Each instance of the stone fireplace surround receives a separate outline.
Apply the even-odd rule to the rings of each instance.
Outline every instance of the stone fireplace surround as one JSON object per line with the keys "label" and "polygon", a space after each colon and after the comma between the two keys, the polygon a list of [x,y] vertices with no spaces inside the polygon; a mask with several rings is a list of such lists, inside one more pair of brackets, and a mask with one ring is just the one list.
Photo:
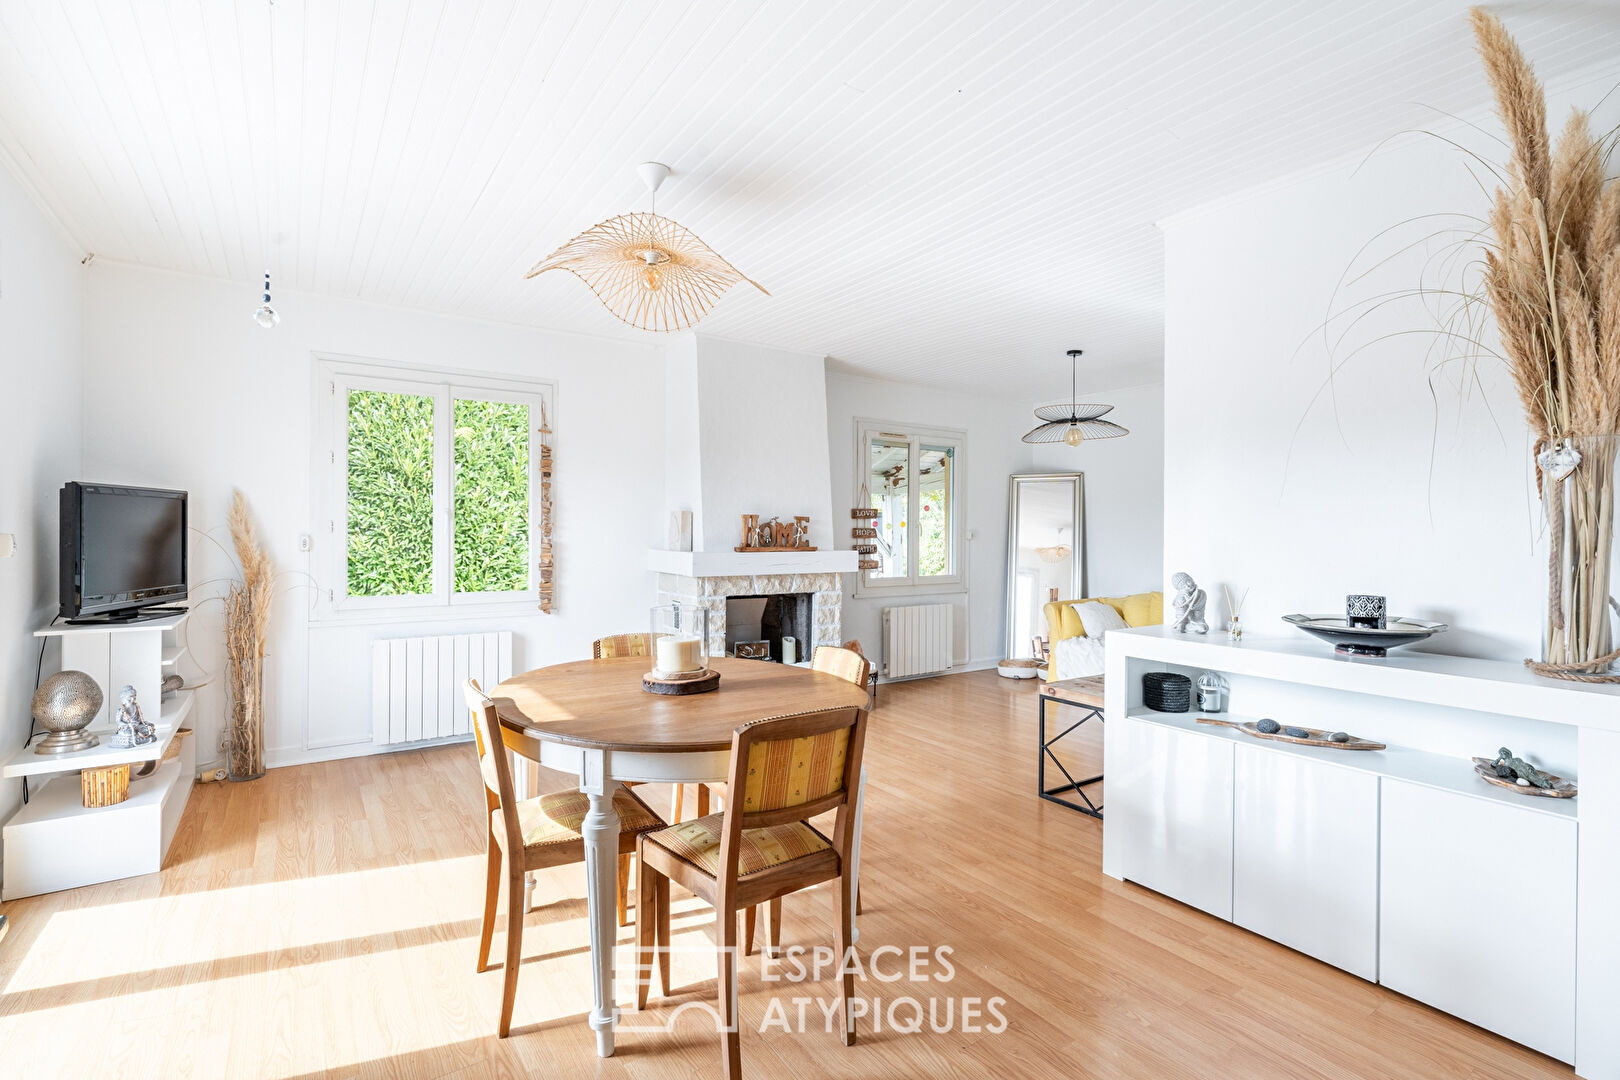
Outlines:
{"label": "stone fireplace surround", "polygon": [[662,572],[658,574],[658,604],[687,603],[702,605],[709,613],[709,651],[711,656],[725,656],[726,622],[726,598],[731,597],[751,597],[803,593],[812,596],[812,641],[800,644],[800,663],[809,661],[817,645],[841,645],[841,617],[842,595],[840,575],[836,573],[773,573],[696,577]]}

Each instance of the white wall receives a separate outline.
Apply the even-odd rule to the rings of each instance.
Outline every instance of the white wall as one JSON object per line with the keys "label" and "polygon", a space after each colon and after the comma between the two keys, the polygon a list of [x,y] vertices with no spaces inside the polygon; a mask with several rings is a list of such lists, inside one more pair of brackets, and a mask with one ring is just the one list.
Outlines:
{"label": "white wall", "polygon": [[820,355],[791,352],[690,333],[669,341],[665,488],[670,510],[687,509],[694,511],[694,551],[726,552],[740,543],[742,513],[789,521],[796,515],[809,515],[810,543],[825,551],[834,541],[828,461],[825,359]]}
{"label": "white wall", "polygon": [[[1166,227],[1165,572],[1188,571],[1217,598],[1222,583],[1252,591],[1243,614],[1250,633],[1283,634],[1285,612],[1340,612],[1347,592],[1387,594],[1392,613],[1446,621],[1453,629],[1433,642],[1436,650],[1507,659],[1537,655],[1546,577],[1537,546],[1541,531],[1523,413],[1504,372],[1494,361],[1480,363],[1474,383],[1461,363],[1437,370],[1429,354],[1437,319],[1416,301],[1367,306],[1360,326],[1334,321],[1331,336],[1348,329],[1346,341],[1330,352],[1321,329],[1330,309],[1442,281],[1446,249],[1444,236],[1375,267],[1406,243],[1463,220],[1420,217],[1431,213],[1483,215],[1487,200],[1462,154],[1434,138],[1408,135],[1361,163],[1358,157],[1174,219]],[[1480,117],[1484,132],[1452,127],[1447,134],[1493,158],[1501,153],[1495,121]],[[1551,94],[1548,114],[1560,123],[1572,100],[1595,102],[1613,82],[1612,74],[1571,95]],[[1620,119],[1620,101],[1612,97],[1594,129],[1606,130]],[[1402,221],[1402,226],[1357,258],[1361,246]],[[1344,363],[1325,393],[1333,355]],[[1212,624],[1225,616],[1224,603],[1211,603]]]}
{"label": "white wall", "polygon": [[1110,391],[1084,392],[1083,397],[1113,404],[1116,408],[1104,418],[1126,427],[1130,434],[1121,438],[1084,443],[1076,449],[1061,443],[1034,447],[1034,466],[1040,471],[1085,473],[1088,593],[1099,596],[1121,596],[1158,589],[1164,576],[1164,386],[1152,385]]}
{"label": "white wall", "polygon": [[1029,406],[987,397],[942,392],[921,386],[830,373],[827,377],[827,419],[837,548],[850,547],[848,514],[859,487],[854,461],[857,417],[891,422],[900,427],[942,427],[966,430],[967,436],[959,473],[964,522],[967,591],[899,597],[854,597],[854,575],[846,575],[842,620],[844,639],[858,638],[869,655],[881,656],[881,608],[908,603],[949,602],[956,606],[957,665],[990,665],[1004,656],[1008,475],[1032,469],[1032,448],[1019,439],[1034,423]]}
{"label": "white wall", "polygon": [[[663,540],[664,377],[660,348],[280,292],[281,326],[265,332],[249,318],[257,298],[251,286],[97,263],[87,274],[84,390],[84,473],[88,478],[186,488],[192,495],[192,523],[227,544],[224,517],[233,486],[246,494],[286,584],[274,622],[267,681],[267,757],[271,765],[369,750],[369,643],[373,638],[508,627],[517,634],[516,663],[525,668],[586,656],[593,637],[644,628],[653,592],[645,551]],[[553,615],[310,624],[307,611],[320,563],[296,550],[300,533],[328,543],[312,515],[310,484],[312,353],[317,351],[447,368],[550,378],[557,382],[555,503],[556,607]],[[220,602],[195,596],[219,597],[229,566],[220,547],[194,537],[192,648],[213,680],[199,703],[199,760],[214,751],[223,712]]]}
{"label": "white wall", "polygon": [[[43,215],[6,170],[0,168],[0,444],[5,458],[0,483],[0,532],[16,534],[17,554],[0,560],[0,755],[9,756],[25,741],[30,725],[28,704],[34,689],[39,643],[31,631],[49,621],[57,609],[58,490],[63,483],[80,477],[81,421],[79,397],[83,278],[79,254]],[[21,780],[0,780],[0,821],[8,818],[21,800]],[[57,669],[56,656],[45,656],[46,672]]]}

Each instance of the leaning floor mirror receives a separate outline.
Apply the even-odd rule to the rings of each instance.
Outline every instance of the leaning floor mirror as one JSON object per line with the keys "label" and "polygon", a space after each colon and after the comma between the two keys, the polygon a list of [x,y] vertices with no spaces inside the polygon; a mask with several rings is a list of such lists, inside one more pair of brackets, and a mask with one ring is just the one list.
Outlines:
{"label": "leaning floor mirror", "polygon": [[1010,658],[1040,657],[1039,641],[1047,637],[1044,607],[1049,601],[1078,599],[1085,596],[1086,576],[1084,510],[1084,474],[1072,473],[1015,474],[1010,477],[1009,510],[1006,655]]}

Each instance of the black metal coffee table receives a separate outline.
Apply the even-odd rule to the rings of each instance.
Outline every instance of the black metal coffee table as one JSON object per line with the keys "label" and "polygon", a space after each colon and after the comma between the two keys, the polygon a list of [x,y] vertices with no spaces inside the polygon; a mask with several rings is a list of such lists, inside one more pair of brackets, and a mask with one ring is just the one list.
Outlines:
{"label": "black metal coffee table", "polygon": [[[1040,797],[1099,819],[1103,818],[1103,805],[1091,799],[1084,788],[1103,781],[1103,773],[1084,779],[1076,779],[1054,753],[1051,747],[1091,719],[1104,723],[1104,680],[1101,675],[1046,683],[1039,688],[1039,732],[1038,793]],[[1048,739],[1048,703],[1070,706],[1082,711],[1080,718]],[[1062,774],[1067,782],[1047,788],[1046,773],[1048,759]],[[1071,793],[1081,801],[1068,797]]]}

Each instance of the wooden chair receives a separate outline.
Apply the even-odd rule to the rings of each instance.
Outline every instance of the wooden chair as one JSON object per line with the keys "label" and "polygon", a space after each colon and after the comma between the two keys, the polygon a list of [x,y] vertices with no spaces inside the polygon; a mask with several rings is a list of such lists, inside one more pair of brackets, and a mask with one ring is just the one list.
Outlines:
{"label": "wooden chair", "polygon": [[[862,683],[868,691],[869,698],[868,711],[874,711],[877,706],[877,697],[878,675],[877,669],[868,662],[867,669],[867,676]],[[864,651],[858,639],[852,639],[843,643],[841,649],[852,652],[865,660]]]}
{"label": "wooden chair", "polygon": [[[813,653],[811,666],[813,670],[835,676],[860,687],[867,688],[870,672],[870,663],[861,652],[858,641],[851,641],[842,647],[818,646]],[[766,945],[767,955],[774,957],[779,950],[782,914],[780,897],[771,901],[768,907]],[[744,914],[744,955],[752,955],[756,936],[757,908],[751,906]],[[866,775],[863,767],[856,790],[857,799],[863,794]],[[855,913],[862,913],[858,882],[855,888]],[[856,838],[858,866],[858,832]]]}
{"label": "wooden chair", "polygon": [[[860,651],[857,641],[848,643],[844,647],[819,646],[814,651],[811,664],[812,670],[836,676],[859,687],[867,687],[871,664]],[[769,956],[775,957],[780,949],[782,913],[781,898],[775,898],[768,904],[766,948]],[[753,955],[759,909],[752,906],[745,911],[743,939],[745,955]],[[863,793],[866,776],[863,766],[856,792],[857,798]],[[859,884],[855,888],[855,914],[861,914]],[[859,837],[857,832],[856,841],[857,858],[853,861],[858,865],[858,847]]]}
{"label": "wooden chair", "polygon": [[[816,648],[812,658],[812,669],[839,677],[856,685],[869,688],[869,711],[876,706],[877,677],[870,661],[865,657],[858,640],[850,640],[839,648],[824,646]],[[770,918],[770,934],[769,945],[773,953],[779,946],[780,911],[772,910]],[[863,765],[857,788],[857,800],[864,797],[867,774]],[[855,896],[855,912],[858,916],[863,911],[861,892],[857,881]],[[858,867],[859,843],[860,839],[858,828],[855,840],[856,862]]]}
{"label": "wooden chair", "polygon": [[[733,739],[728,803],[725,812],[643,833],[637,841],[641,860],[637,912],[637,1007],[646,1007],[654,948],[660,943],[660,977],[665,994],[669,994],[669,879],[677,882],[715,907],[719,974],[719,1012],[724,1021],[723,1064],[726,1080],[740,1078],[741,1066],[736,997],[738,911],[828,881],[834,881],[840,1005],[845,1045],[854,1044],[855,1032],[850,1006],[854,991],[853,970],[845,965],[852,939],[851,848],[853,841],[853,786],[860,769],[867,715],[865,709],[846,707],[759,720],[736,729]],[[809,826],[808,818],[836,810],[831,839]]]}
{"label": "wooden chair", "polygon": [[593,643],[593,659],[599,659],[616,657],[653,656],[652,633],[637,633],[619,634],[597,639]]}
{"label": "wooden chair", "polygon": [[[574,789],[521,800],[516,800],[507,754],[493,701],[484,695],[476,681],[469,679],[463,689],[471,715],[486,798],[487,822],[487,878],[476,970],[487,970],[502,877],[507,882],[508,916],[499,1035],[504,1039],[509,1033],[521,956],[524,880],[527,872],[584,861],[584,847],[580,828],[589,809],[588,796]],[[620,925],[624,925],[629,864],[639,834],[666,825],[655,812],[622,785],[613,793],[613,805],[620,818],[620,852],[618,884]]]}
{"label": "wooden chair", "polygon": [[[618,657],[651,657],[653,653],[653,635],[649,633],[625,633],[597,639],[593,642],[593,659]],[[685,785],[674,785],[670,820],[678,822],[683,817]],[[696,800],[698,817],[705,816],[710,812],[711,786],[698,783]],[[628,786],[639,786],[633,783]]]}

